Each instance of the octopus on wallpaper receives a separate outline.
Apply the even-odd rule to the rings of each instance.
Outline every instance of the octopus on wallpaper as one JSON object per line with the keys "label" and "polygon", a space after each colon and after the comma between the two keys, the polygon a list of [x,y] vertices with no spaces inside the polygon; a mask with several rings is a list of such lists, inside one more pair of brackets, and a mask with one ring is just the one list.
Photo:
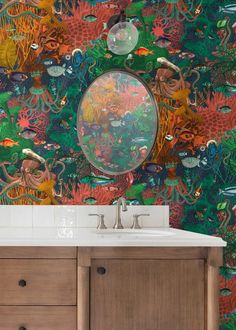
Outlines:
{"label": "octopus on wallpaper", "polygon": [[[229,243],[225,253],[225,265],[221,271],[221,330],[235,329],[236,325],[236,128],[236,22],[236,2],[232,0],[122,0],[118,1],[94,0],[0,0],[0,204],[12,205],[49,204],[115,204],[119,196],[125,196],[131,205],[146,204],[169,204],[171,211],[171,226],[222,237]],[[82,151],[78,139],[76,122],[78,105],[86,89],[98,76],[114,68],[126,69],[146,81],[157,100],[160,121],[159,134],[149,158],[136,170],[119,176],[105,175],[90,165]],[[135,25],[139,32],[139,42],[129,55],[114,55],[107,48],[108,20],[124,8],[127,19]]]}

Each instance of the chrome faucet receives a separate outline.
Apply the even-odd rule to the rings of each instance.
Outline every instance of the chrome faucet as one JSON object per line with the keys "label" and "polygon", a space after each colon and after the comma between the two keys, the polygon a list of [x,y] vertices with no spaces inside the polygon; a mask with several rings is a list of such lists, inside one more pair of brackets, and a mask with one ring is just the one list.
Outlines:
{"label": "chrome faucet", "polygon": [[113,228],[116,229],[122,229],[124,228],[121,221],[121,205],[122,207],[122,212],[127,211],[127,207],[125,198],[121,197],[120,197],[117,202],[116,215],[115,223]]}

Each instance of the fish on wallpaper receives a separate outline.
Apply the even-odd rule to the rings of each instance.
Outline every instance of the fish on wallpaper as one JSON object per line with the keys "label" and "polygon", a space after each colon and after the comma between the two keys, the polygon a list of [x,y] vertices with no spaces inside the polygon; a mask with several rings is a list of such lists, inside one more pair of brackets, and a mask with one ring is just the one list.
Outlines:
{"label": "fish on wallpaper", "polygon": [[[14,205],[73,204],[115,204],[119,196],[125,196],[131,205],[146,204],[169,204],[171,211],[170,219],[172,226],[203,233],[222,236],[229,244],[225,252],[225,265],[221,271],[222,288],[221,295],[221,306],[222,330],[232,327],[233,311],[236,307],[231,302],[236,300],[235,277],[236,264],[235,259],[236,239],[235,235],[236,217],[235,206],[236,150],[236,128],[235,21],[236,3],[232,0],[177,0],[173,1],[163,0],[123,0],[118,2],[111,0],[54,0],[28,0],[21,2],[13,0],[0,2],[0,204]],[[83,154],[77,132],[77,109],[85,91],[96,78],[110,69],[126,69],[144,80],[152,91],[158,107],[159,121],[159,132],[151,153],[139,168],[129,173],[116,176],[106,175],[91,165]],[[125,11],[126,19],[138,29],[139,38],[136,47],[127,55],[116,55],[109,51],[106,40],[112,16],[119,15],[121,8]],[[125,117],[121,120],[111,117],[113,132],[121,131],[133,122],[127,107]],[[133,137],[131,155],[136,156],[135,144],[145,144],[145,134]],[[147,118],[150,114],[150,106],[144,98],[144,109],[141,115]],[[95,138],[100,128],[94,125],[87,143]],[[115,104],[110,104],[100,112],[116,111]],[[89,108],[85,111],[88,122],[93,114]],[[80,136],[85,133],[81,127]],[[121,135],[116,141],[122,141]]]}

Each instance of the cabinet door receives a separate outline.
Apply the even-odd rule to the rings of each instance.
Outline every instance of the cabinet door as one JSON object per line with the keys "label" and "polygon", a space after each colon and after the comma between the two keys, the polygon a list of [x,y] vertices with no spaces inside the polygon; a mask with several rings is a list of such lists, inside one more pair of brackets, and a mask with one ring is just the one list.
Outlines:
{"label": "cabinet door", "polygon": [[99,260],[92,260],[91,271],[91,330],[190,330],[204,330],[204,260],[106,260]]}

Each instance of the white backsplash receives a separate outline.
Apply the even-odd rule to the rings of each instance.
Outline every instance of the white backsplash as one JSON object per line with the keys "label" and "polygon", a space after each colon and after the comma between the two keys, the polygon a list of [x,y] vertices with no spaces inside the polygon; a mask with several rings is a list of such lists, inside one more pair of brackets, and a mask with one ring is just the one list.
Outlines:
{"label": "white backsplash", "polygon": [[[90,217],[89,214],[104,214],[106,226],[112,228],[115,218],[116,206],[56,206],[10,206],[0,205],[0,227],[24,227],[28,228],[51,227],[79,227],[83,228],[88,227],[95,228],[97,225],[97,217]],[[169,206],[156,206],[153,205],[149,206],[128,206],[128,212],[121,212],[122,222],[125,227],[130,227],[132,223],[132,216],[135,214],[142,214],[147,213],[151,215],[147,217],[140,217],[140,222],[143,227],[169,227]]]}

